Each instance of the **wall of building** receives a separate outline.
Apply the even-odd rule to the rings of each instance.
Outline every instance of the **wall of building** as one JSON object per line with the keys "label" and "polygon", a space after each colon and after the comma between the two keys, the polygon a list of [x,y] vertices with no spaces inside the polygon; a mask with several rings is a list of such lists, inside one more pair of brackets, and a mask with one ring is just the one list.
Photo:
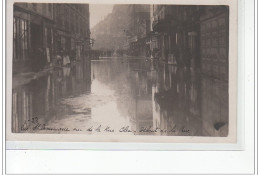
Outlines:
{"label": "wall of building", "polygon": [[228,33],[229,28],[228,25],[229,24],[228,17],[228,11],[227,7],[221,7],[216,8],[209,7],[205,9],[205,15],[201,16],[200,21],[200,39],[201,43],[200,47],[201,57],[201,68],[204,73],[210,76],[221,79],[228,81],[228,42],[229,44],[228,38],[229,34]]}
{"label": "wall of building", "polygon": [[87,58],[90,51],[90,41],[89,18],[89,4],[64,4],[42,3],[14,3],[13,48],[13,72],[15,73],[33,71],[37,71],[47,66],[52,66],[56,55],[66,50],[72,59],[82,59],[83,57]]}
{"label": "wall of building", "polygon": [[[201,105],[196,102],[190,104],[190,112],[194,113],[194,115],[201,117],[203,122],[201,123],[202,127],[201,134],[203,135],[228,136],[228,130],[228,69],[229,63],[228,58],[229,42],[228,38],[229,34],[229,9],[225,6],[176,6],[154,5],[152,9],[153,10],[151,18],[153,31],[153,34],[151,38],[151,50],[156,49],[160,52],[159,59],[165,60],[166,62],[169,61],[169,55],[172,54],[176,59],[177,67],[187,67],[196,72],[200,72],[200,78],[196,80],[198,88],[195,91],[191,89],[192,98],[201,99]],[[168,53],[168,60],[166,59]]]}
{"label": "wall of building", "polygon": [[150,50],[149,45],[146,44],[148,35],[149,35],[150,31],[150,5],[138,5],[134,4],[136,5],[129,5],[129,6],[131,13],[131,18],[128,27],[128,31],[127,35],[128,37],[127,42],[130,46],[128,54],[134,56],[146,56],[148,51]]}
{"label": "wall of building", "polygon": [[220,7],[208,7],[204,9],[204,14],[200,18],[200,51],[202,79],[202,109],[201,109],[203,120],[203,125],[205,134],[210,133],[211,135],[222,136],[228,136],[228,105],[228,67],[229,63],[228,58],[229,47],[228,49],[229,42],[228,38],[229,34],[229,20],[228,7],[224,6]]}
{"label": "wall of building", "polygon": [[[179,65],[189,66],[189,62],[186,58],[188,53],[191,52],[191,48],[189,47],[189,43],[190,37],[188,34],[189,32],[193,32],[197,33],[199,29],[196,24],[198,20],[197,14],[199,9],[198,10],[197,6],[165,5],[153,5],[152,10],[153,10],[152,15],[152,26],[154,34],[151,39],[151,49],[154,54],[158,58],[172,63],[177,61]],[[189,52],[186,51],[189,49]]]}
{"label": "wall of building", "polygon": [[53,4],[47,3],[15,3],[14,6],[19,7],[25,10],[27,10],[28,13],[34,13],[38,15],[42,16],[51,20],[53,19]]}
{"label": "wall of building", "polygon": [[55,48],[57,52],[69,51],[70,55],[73,59],[78,60],[82,59],[84,56],[88,56],[90,49],[90,40],[89,17],[89,5],[83,4],[56,4],[55,6],[54,21],[57,25],[55,33],[55,37],[58,39]]}
{"label": "wall of building", "polygon": [[[119,55],[120,57],[121,53],[123,53],[125,49],[124,45],[126,41],[126,33],[128,32],[127,28],[130,18],[130,12],[127,5],[117,4],[119,5],[114,5],[112,12],[106,16],[103,20],[96,24],[91,30],[91,36],[95,41],[94,40],[93,50],[100,50],[105,52],[110,52],[115,55]],[[101,54],[104,55],[108,55],[106,54]]]}

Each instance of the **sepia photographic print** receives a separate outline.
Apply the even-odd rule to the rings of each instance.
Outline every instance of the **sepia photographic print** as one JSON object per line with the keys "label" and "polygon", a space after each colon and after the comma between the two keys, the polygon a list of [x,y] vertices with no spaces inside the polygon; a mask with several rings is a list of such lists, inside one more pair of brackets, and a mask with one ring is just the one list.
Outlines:
{"label": "sepia photographic print", "polygon": [[232,143],[236,142],[237,133],[236,98],[237,34],[236,7],[226,3],[220,4],[148,4],[144,3],[128,4],[117,3],[111,4],[80,3],[76,2],[60,3],[15,2],[11,5],[13,9],[12,16],[7,20],[12,20],[7,31],[11,33],[8,41],[12,51],[8,57],[10,68],[9,72],[10,82],[9,115],[7,115],[7,135],[10,140],[59,140],[70,141],[163,142],[207,142]]}

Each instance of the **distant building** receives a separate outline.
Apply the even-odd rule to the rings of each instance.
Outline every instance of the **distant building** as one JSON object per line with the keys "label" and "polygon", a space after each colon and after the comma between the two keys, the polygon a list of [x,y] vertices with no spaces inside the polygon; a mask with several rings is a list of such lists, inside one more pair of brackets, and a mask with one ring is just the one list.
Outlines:
{"label": "distant building", "polygon": [[92,49],[94,50],[92,54],[96,55],[95,52],[98,52],[100,56],[119,56],[123,55],[126,49],[124,46],[126,39],[126,29],[128,25],[130,17],[130,15],[128,7],[130,5],[126,5],[118,4],[119,5],[114,5],[112,12],[106,16],[103,20],[98,23],[92,28],[91,29],[91,36],[95,41]]}
{"label": "distant building", "polygon": [[[89,14],[89,4],[64,4],[42,3],[14,3],[13,36],[13,69],[14,73],[27,71],[31,71],[35,66],[33,62],[37,62],[37,66],[43,67],[47,65],[51,65],[54,57],[58,53],[65,51],[76,59],[88,57],[90,46]],[[39,55],[43,56],[39,59]]]}
{"label": "distant building", "polygon": [[150,31],[150,6],[148,5],[135,4],[127,5],[118,4],[113,7],[112,13],[109,14],[101,21],[91,29],[91,35],[95,40],[93,55],[97,55],[94,52],[99,52],[101,56],[121,56],[127,54],[133,56],[145,56],[149,48],[149,44],[146,44],[147,37]]}
{"label": "distant building", "polygon": [[127,37],[127,42],[129,46],[130,55],[135,56],[146,56],[148,51],[150,50],[148,45],[146,44],[148,33],[149,35],[150,29],[150,6],[148,5],[139,5],[133,4],[135,5],[129,5],[130,17],[129,25],[126,33]]}

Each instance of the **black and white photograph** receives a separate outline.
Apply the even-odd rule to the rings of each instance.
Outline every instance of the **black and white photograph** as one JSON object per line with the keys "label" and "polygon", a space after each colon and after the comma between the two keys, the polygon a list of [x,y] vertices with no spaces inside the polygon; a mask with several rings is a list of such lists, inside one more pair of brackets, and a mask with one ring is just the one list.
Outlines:
{"label": "black and white photograph", "polygon": [[173,140],[179,137],[207,137],[218,138],[218,143],[223,138],[236,135],[236,113],[232,113],[232,123],[230,113],[230,92],[234,92],[230,86],[230,60],[237,60],[230,57],[230,7],[226,5],[192,5],[170,4],[99,4],[77,3],[37,3],[15,2],[13,6],[12,54],[12,88],[10,126],[11,134],[49,135],[56,134],[60,135],[67,134],[90,136],[118,137],[139,136],[149,136],[149,138],[170,136]]}
{"label": "black and white photograph", "polygon": [[258,152],[258,66],[258,0],[250,0],[100,0],[4,0],[0,5],[3,24],[2,32],[3,56],[0,66],[3,70],[0,76],[3,80],[2,93],[2,135],[3,139],[2,149],[3,173],[12,174],[166,174],[258,174]]}

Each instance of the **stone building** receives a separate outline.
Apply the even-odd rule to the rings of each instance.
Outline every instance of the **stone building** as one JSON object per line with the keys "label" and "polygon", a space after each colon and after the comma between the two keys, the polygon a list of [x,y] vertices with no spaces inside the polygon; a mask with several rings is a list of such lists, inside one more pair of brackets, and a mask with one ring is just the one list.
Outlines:
{"label": "stone building", "polygon": [[72,57],[76,59],[87,57],[90,49],[89,13],[89,4],[64,4],[42,3],[14,3],[13,28],[13,72],[15,73],[32,71],[38,71],[34,68],[36,67],[40,69],[46,66],[51,66],[55,55],[60,52],[65,51]]}
{"label": "stone building", "polygon": [[198,22],[199,18],[198,14],[200,7],[198,6],[188,6],[166,5],[153,5],[152,10],[152,15],[151,19],[152,23],[153,35],[151,41],[151,50],[157,53],[161,59],[173,63],[177,63],[182,66],[183,64],[188,65],[190,64],[188,60],[184,59],[189,52],[194,48],[198,47],[198,44],[195,44],[194,37],[198,36],[199,27]]}
{"label": "stone building", "polygon": [[[125,42],[126,38],[125,33],[126,26],[128,25],[129,17],[128,5],[117,4],[113,6],[113,8],[112,12],[106,16],[106,17],[91,28],[91,37],[95,40],[95,44],[93,46],[92,51],[93,55],[96,55],[95,53],[99,53],[98,55],[102,57],[117,56],[122,56],[125,50],[123,46]],[[96,60],[95,56],[92,58]]]}
{"label": "stone building", "polygon": [[[200,64],[202,76],[201,77],[201,114],[203,118],[203,126],[205,129],[206,133],[214,133],[210,135],[216,135],[226,136],[228,135],[229,111],[229,84],[228,86],[229,72],[228,70],[229,64],[229,11],[228,6],[205,6],[200,17],[200,33],[199,37],[200,43]],[[209,126],[215,126],[213,128]]]}
{"label": "stone building", "polygon": [[[201,122],[201,135],[224,136],[228,135],[229,112],[228,108],[229,104],[228,72],[229,60],[229,8],[226,6],[179,6],[157,5],[153,5],[152,10],[151,17],[153,33],[151,37],[151,50],[155,50],[159,53],[158,59],[164,60],[169,63],[173,63],[177,64],[177,72],[179,75],[178,89],[185,89],[185,93],[177,93],[184,96],[179,99],[173,98],[180,106],[184,107],[194,116],[200,117]],[[158,91],[158,97],[167,92],[167,88]],[[181,99],[189,98],[189,104],[182,103]],[[188,77],[189,82],[182,82],[182,76]],[[160,103],[160,98],[156,98],[161,108],[164,105]],[[169,88],[175,92],[176,88]],[[183,69],[184,66],[189,69]]]}
{"label": "stone building", "polygon": [[200,17],[200,33],[199,37],[200,43],[200,54],[201,68],[204,73],[213,77],[218,78],[222,80],[228,81],[228,67],[229,63],[228,59],[229,43],[229,11],[227,6],[205,6]]}
{"label": "stone building", "polygon": [[130,55],[135,56],[146,56],[148,51],[149,51],[149,45],[146,44],[148,33],[149,35],[150,29],[150,7],[149,5],[133,4],[134,5],[129,5],[130,17],[129,25],[128,25],[126,33],[127,37],[127,43],[129,46]]}
{"label": "stone building", "polygon": [[89,4],[55,4],[54,9],[54,20],[55,26],[56,32],[55,30],[54,36],[57,41],[55,44],[55,50],[58,52],[69,51],[71,55],[74,59],[79,60],[85,57],[88,57],[90,49],[90,40],[89,17]]}
{"label": "stone building", "polygon": [[150,46],[151,50],[159,52],[159,58],[168,62],[175,63],[181,66],[191,67],[195,68],[202,67],[202,70],[212,75],[218,76],[222,75],[227,77],[228,57],[228,13],[229,11],[227,6],[201,6],[163,5],[152,5],[151,21],[152,25],[153,33]]}

